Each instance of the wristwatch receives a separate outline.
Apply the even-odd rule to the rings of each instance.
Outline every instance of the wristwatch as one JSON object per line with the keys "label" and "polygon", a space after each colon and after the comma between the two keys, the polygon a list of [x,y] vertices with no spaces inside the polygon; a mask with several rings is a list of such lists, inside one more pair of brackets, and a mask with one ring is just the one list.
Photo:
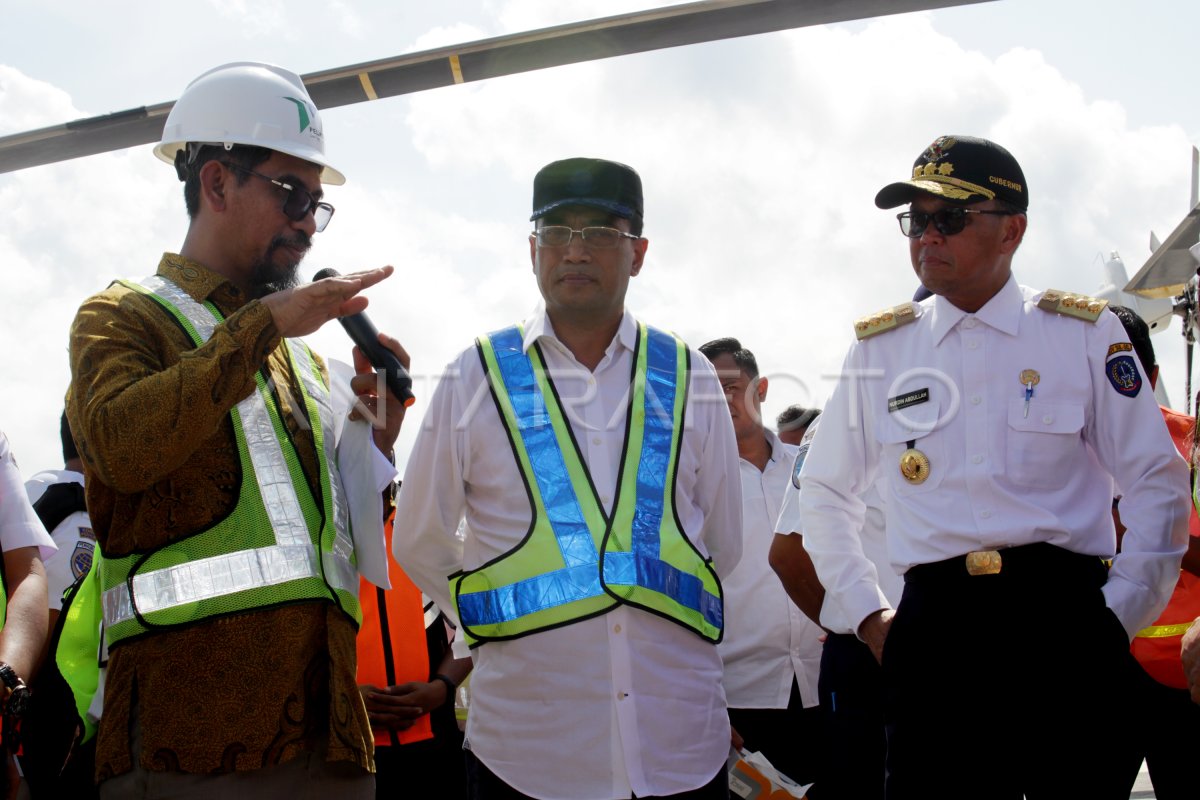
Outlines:
{"label": "wristwatch", "polygon": [[0,680],[9,691],[4,710],[6,715],[19,718],[24,714],[28,707],[31,691],[25,683],[10,665],[0,660]]}

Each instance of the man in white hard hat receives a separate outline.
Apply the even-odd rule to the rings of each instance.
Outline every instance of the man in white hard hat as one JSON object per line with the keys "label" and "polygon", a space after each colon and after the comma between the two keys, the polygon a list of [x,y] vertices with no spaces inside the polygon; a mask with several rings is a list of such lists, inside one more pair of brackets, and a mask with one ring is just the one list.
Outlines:
{"label": "man in white hard hat", "polygon": [[[368,303],[359,293],[389,276],[391,266],[300,286],[295,273],[315,234],[327,225],[334,209],[322,200],[322,184],[345,181],[325,160],[320,116],[298,76],[264,64],[235,63],[213,69],[190,83],[168,118],[156,155],[176,166],[191,223],[179,254],[164,253],[155,275],[136,282],[120,281],[84,302],[71,329],[68,415],[83,459],[88,504],[101,552],[97,569],[109,658],[96,761],[102,797],[373,796],[371,731],[355,679],[355,634],[359,618],[356,544],[348,518],[381,520],[394,473],[388,458],[402,418],[402,404],[378,385],[358,350],[353,388],[376,424],[348,423],[337,444],[324,364],[299,339],[335,317],[361,311]],[[347,465],[370,463],[366,481],[345,479]],[[381,335],[382,343],[407,363],[399,343]]]}

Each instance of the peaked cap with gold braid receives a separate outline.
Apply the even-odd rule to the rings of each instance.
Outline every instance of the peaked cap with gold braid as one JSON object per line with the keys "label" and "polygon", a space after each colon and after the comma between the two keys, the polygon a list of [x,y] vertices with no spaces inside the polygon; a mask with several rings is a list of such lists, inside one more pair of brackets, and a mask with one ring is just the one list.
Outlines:
{"label": "peaked cap with gold braid", "polygon": [[876,196],[875,203],[880,209],[889,209],[910,202],[917,195],[922,193],[939,197],[956,204],[966,204],[992,199],[1003,200],[1024,211],[1028,206],[1027,188],[1022,170],[1013,156],[1004,148],[986,139],[962,136],[943,136],[934,141],[914,162],[911,179],[886,185]]}

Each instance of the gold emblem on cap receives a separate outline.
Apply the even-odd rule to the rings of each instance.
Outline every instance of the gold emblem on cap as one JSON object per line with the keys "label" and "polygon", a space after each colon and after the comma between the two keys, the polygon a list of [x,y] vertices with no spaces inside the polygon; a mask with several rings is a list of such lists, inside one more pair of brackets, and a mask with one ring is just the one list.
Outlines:
{"label": "gold emblem on cap", "polygon": [[910,484],[917,485],[924,483],[930,474],[930,463],[928,457],[918,449],[910,447],[900,456],[899,467],[901,474]]}
{"label": "gold emblem on cap", "polygon": [[974,551],[967,554],[965,558],[965,563],[968,574],[974,576],[996,574],[1000,573],[1002,568],[1002,561],[1001,554],[995,550],[987,550],[985,551]]}

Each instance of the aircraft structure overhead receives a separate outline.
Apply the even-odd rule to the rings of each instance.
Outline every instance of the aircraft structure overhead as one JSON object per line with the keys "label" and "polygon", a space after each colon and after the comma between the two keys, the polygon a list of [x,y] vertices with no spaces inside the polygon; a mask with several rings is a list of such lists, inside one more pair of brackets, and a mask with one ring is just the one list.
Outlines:
{"label": "aircraft structure overhead", "polygon": [[[314,104],[324,109],[562,65],[788,29],[992,1],[988,0],[705,0],[502,36],[302,75]],[[0,137],[0,173],[136,146],[158,141],[174,100]]]}
{"label": "aircraft structure overhead", "polygon": [[1197,180],[1200,175],[1200,151],[1193,147],[1192,156],[1192,188],[1190,210],[1161,245],[1156,243],[1156,237],[1151,233],[1151,256],[1125,287],[1123,291],[1149,298],[1167,298],[1179,296],[1197,274],[1197,260],[1189,250],[1200,241],[1200,187]]}

